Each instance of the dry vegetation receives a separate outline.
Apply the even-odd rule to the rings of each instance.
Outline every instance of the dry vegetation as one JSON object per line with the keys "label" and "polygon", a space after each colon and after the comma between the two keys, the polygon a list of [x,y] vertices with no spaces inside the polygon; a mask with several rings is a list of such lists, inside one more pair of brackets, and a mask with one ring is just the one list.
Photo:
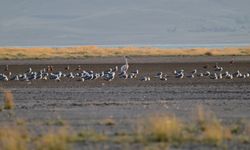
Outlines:
{"label": "dry vegetation", "polygon": [[[249,123],[243,122],[239,124],[223,125],[214,115],[209,119],[205,118],[203,123],[199,122],[198,120],[189,122],[184,122],[172,115],[164,115],[162,116],[155,116],[139,121],[137,128],[131,133],[123,133],[112,135],[99,132],[90,129],[79,132],[75,132],[67,126],[63,126],[58,128],[50,127],[48,131],[43,132],[38,135],[33,135],[31,131],[27,130],[26,123],[18,124],[16,121],[16,125],[11,124],[0,128],[0,149],[7,150],[25,150],[31,147],[40,150],[67,150],[71,148],[71,144],[76,143],[101,143],[108,142],[106,143],[131,144],[141,144],[150,149],[156,149],[154,148],[165,149],[171,146],[179,146],[183,144],[196,143],[202,145],[208,145],[215,146],[222,148],[229,142],[233,142],[239,144],[250,144],[250,128]],[[202,113],[206,114],[208,113],[204,112]]]}
{"label": "dry vegetation", "polygon": [[8,90],[4,90],[4,109],[13,109],[14,108],[14,104],[12,92]]}
{"label": "dry vegetation", "polygon": [[101,125],[112,126],[116,125],[115,124],[115,120],[112,118],[108,118],[104,119],[101,121],[100,122]]}
{"label": "dry vegetation", "polygon": [[35,140],[35,146],[37,150],[66,150],[70,149],[69,143],[70,137],[69,130],[65,127],[55,130],[49,131],[46,133],[45,133],[39,137]]}
{"label": "dry vegetation", "polygon": [[[234,136],[234,140],[238,140],[236,134],[234,134],[228,126],[224,126],[212,113],[208,111],[204,111],[204,108],[201,106],[197,106],[196,112],[194,116],[195,120],[191,122],[183,122],[179,119],[172,115],[158,116],[151,117],[147,120],[142,122],[143,124],[140,123],[138,135],[140,140],[150,142],[165,142],[169,144],[178,144],[194,142],[204,144],[208,144],[218,146],[222,145],[225,141],[231,141]],[[250,137],[248,135],[248,140]],[[246,129],[249,127],[245,128]]]}
{"label": "dry vegetation", "polygon": [[29,135],[26,129],[21,127],[5,126],[1,126],[0,131],[0,149],[3,150],[27,150],[29,138]]}
{"label": "dry vegetation", "polygon": [[[194,143],[202,145],[207,145],[216,146],[222,149],[229,141],[238,144],[250,144],[250,123],[244,120],[239,122],[226,125],[219,121],[213,113],[205,109],[201,106],[199,106],[194,110],[193,120],[189,121],[184,121],[178,118],[174,115],[166,115],[166,114],[150,116],[136,122],[135,121],[136,128],[129,133],[125,132],[112,134],[107,134],[101,131],[97,131],[93,129],[87,129],[80,132],[76,132],[67,125],[63,124],[58,125],[56,124],[51,124],[51,126],[47,126],[48,130],[44,130],[40,133],[35,135],[31,128],[28,131],[28,122],[19,118],[12,122],[0,127],[0,149],[7,150],[24,150],[32,148],[32,149],[45,150],[67,150],[71,148],[72,144],[77,143],[111,143],[126,144],[130,145],[134,143],[137,144],[141,144],[150,149],[165,149],[171,146],[179,146],[183,144],[187,144]],[[106,119],[102,120],[100,126],[116,126],[115,120],[111,117]],[[44,124],[40,124],[35,127],[36,129],[43,128]]]}
{"label": "dry vegetation", "polygon": [[3,89],[5,88],[0,87],[0,91],[4,92],[3,93],[4,100],[3,98],[4,105],[3,103],[3,109],[0,105],[0,112],[4,109],[9,110],[14,108],[15,106],[14,102],[14,98],[11,91],[9,90]]}
{"label": "dry vegetation", "polygon": [[142,48],[136,47],[132,47],[110,48],[105,48],[93,46],[78,46],[80,47],[57,48],[0,48],[0,59],[38,59],[61,58],[73,58],[94,57],[117,56],[122,56],[126,55],[135,56],[177,56],[182,55],[180,56],[187,55],[195,56],[202,55],[214,56],[221,55],[250,55],[250,47],[240,48],[225,48],[221,49],[215,48],[210,49],[208,48],[203,48],[181,49],[168,49],[154,48],[146,47]]}

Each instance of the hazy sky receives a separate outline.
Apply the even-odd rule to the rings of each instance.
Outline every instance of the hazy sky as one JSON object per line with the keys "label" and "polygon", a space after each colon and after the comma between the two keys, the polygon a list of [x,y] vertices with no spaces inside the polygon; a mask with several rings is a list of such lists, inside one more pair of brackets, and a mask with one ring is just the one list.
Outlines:
{"label": "hazy sky", "polygon": [[56,45],[60,46],[67,45],[117,44],[199,44],[222,43],[250,43],[250,0],[0,0],[0,46],[51,46]]}

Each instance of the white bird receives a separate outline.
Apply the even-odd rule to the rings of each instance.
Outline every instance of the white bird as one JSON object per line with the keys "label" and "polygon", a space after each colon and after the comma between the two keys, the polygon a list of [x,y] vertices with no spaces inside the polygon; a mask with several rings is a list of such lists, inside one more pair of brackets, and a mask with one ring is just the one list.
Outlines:
{"label": "white bird", "polygon": [[27,73],[31,73],[32,72],[32,68],[31,67],[25,72]]}
{"label": "white bird", "polygon": [[202,73],[197,74],[198,77],[203,77],[205,75]]}
{"label": "white bird", "polygon": [[197,69],[195,69],[190,73],[195,74],[197,73]]}
{"label": "white bird", "polygon": [[108,81],[112,81],[115,77],[115,72],[110,72],[112,73],[105,74],[103,78],[104,78],[104,80]]}
{"label": "white bird", "polygon": [[141,76],[140,81],[150,81],[150,77],[146,76],[142,77]]}
{"label": "white bird", "polygon": [[184,77],[184,73],[182,72],[178,74],[174,77],[182,79]]}
{"label": "white bird", "polygon": [[7,81],[8,81],[8,77],[4,74],[0,74],[0,80]]}
{"label": "white bird", "polygon": [[162,72],[159,72],[156,74],[157,75],[153,77],[157,78],[162,78],[163,74]]}
{"label": "white bird", "polygon": [[129,67],[128,63],[127,56],[124,56],[125,61],[125,65],[121,66],[120,71],[121,72],[127,72],[127,71]]}

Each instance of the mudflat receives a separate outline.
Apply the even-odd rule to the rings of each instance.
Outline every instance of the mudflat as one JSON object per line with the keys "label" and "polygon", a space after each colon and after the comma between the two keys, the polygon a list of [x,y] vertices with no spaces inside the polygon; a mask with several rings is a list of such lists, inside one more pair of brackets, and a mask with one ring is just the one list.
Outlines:
{"label": "mudflat", "polygon": [[[212,79],[208,77],[197,77],[191,78],[185,76],[183,79],[176,78],[173,74],[174,70],[179,70],[183,69],[187,76],[196,68],[198,73],[203,73],[207,71],[214,72],[214,66],[217,65],[223,67],[222,73],[227,71],[231,73],[239,71],[243,74],[250,72],[250,56],[199,56],[193,57],[189,56],[179,57],[132,57],[129,60],[129,72],[139,70],[138,76],[133,79],[122,79],[117,77],[112,81],[106,81],[102,79],[91,80],[82,82],[77,80],[77,78],[72,79],[64,78],[60,82],[52,80],[16,81],[0,81],[0,86],[11,91],[14,97],[15,107],[11,112],[6,111],[0,112],[0,124],[5,124],[12,121],[16,118],[22,118],[28,121],[31,128],[38,122],[47,122],[60,119],[68,123],[74,130],[79,131],[86,129],[91,129],[111,135],[121,132],[131,132],[137,121],[152,115],[163,114],[172,114],[185,121],[192,120],[195,107],[201,105],[215,114],[223,123],[227,124],[233,122],[237,122],[243,119],[250,120],[250,78],[217,79]],[[124,61],[122,57],[107,57],[105,58],[67,59],[29,60],[1,60],[0,65],[1,73],[4,73],[4,68],[7,63],[12,75],[25,72],[30,67],[35,71],[45,68],[49,65],[55,66],[53,72],[62,71],[66,73],[73,72],[81,72],[75,69],[80,65],[83,70],[98,72],[104,71],[114,67],[123,65]],[[74,144],[74,149],[89,148],[101,148],[105,147],[105,142],[92,144],[90,143],[80,143]],[[115,126],[104,125],[99,122],[110,117],[115,121]],[[122,144],[113,143],[108,143],[109,149],[123,149]],[[155,77],[158,72],[162,72],[168,75],[167,80],[161,80]],[[233,149],[244,148],[248,149],[250,145],[231,144]],[[140,144],[132,144],[127,148],[132,149],[143,148]],[[188,149],[197,148],[197,145],[184,146],[179,149]],[[146,82],[139,79],[144,76],[148,76],[152,79]],[[69,65],[69,70],[64,69]],[[41,126],[46,126],[42,123]]]}

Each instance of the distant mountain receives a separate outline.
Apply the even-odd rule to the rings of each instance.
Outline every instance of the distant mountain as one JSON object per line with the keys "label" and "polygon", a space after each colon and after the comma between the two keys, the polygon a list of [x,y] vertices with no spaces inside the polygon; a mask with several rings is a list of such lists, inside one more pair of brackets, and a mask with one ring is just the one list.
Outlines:
{"label": "distant mountain", "polygon": [[250,0],[42,0],[38,1],[32,0],[9,0],[0,2],[0,46],[25,46],[70,45],[117,44],[129,45],[132,44],[190,44],[229,43],[250,43]]}

